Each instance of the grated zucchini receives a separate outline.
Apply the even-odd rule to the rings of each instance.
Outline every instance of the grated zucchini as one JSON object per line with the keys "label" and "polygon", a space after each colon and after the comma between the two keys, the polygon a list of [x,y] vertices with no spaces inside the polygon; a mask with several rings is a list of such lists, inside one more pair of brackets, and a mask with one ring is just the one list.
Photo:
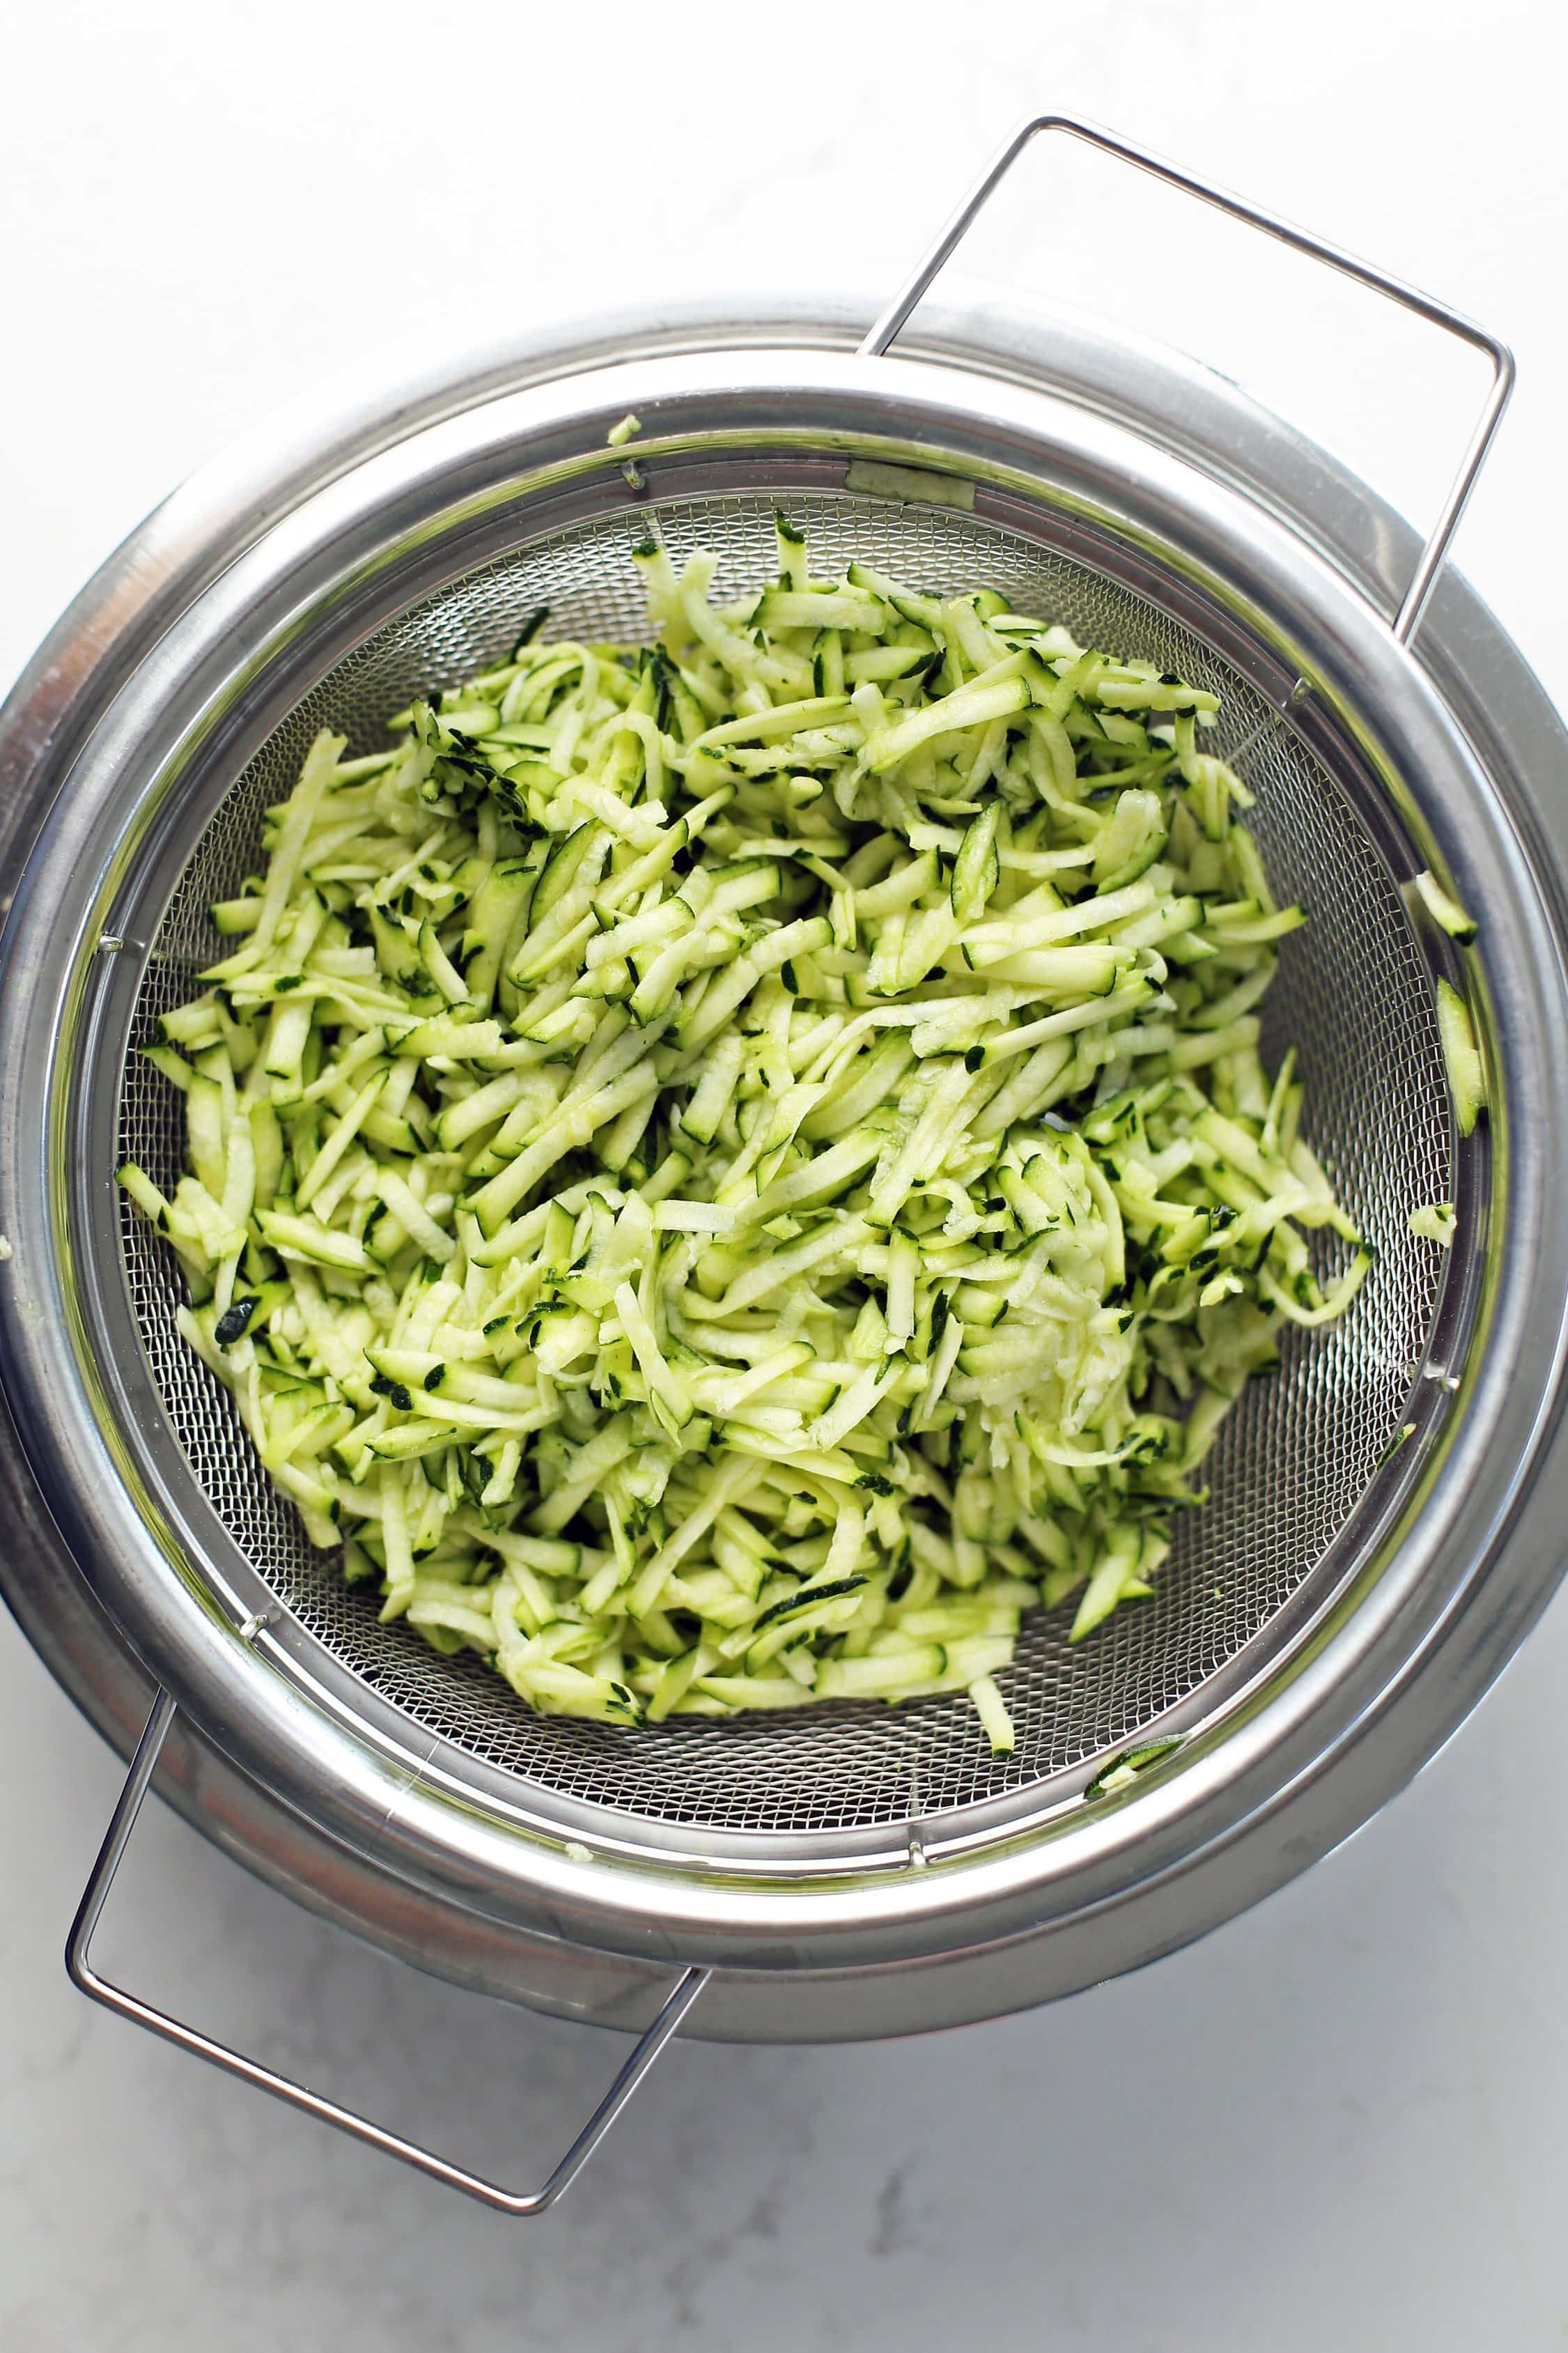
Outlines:
{"label": "grated zucchini", "polygon": [[1449,1083],[1461,1135],[1469,1136],[1487,1101],[1485,1073],[1467,1002],[1447,980],[1437,980],[1436,1000],[1438,1028]]}
{"label": "grated zucchini", "polygon": [[1415,876],[1415,888],[1434,919],[1446,933],[1463,943],[1475,938],[1477,928],[1475,921],[1453,897],[1442,888],[1429,870],[1424,870]]}
{"label": "grated zucchini", "polygon": [[536,612],[496,669],[397,714],[391,751],[353,760],[325,733],[264,829],[262,871],[214,913],[226,949],[195,1001],[164,1017],[150,1059],[184,1094],[190,1167],[169,1199],[132,1164],[121,1182],[178,1253],[190,1287],[180,1329],[232,1394],[265,1463],[310,1534],[438,1650],[479,1649],[533,1708],[620,1723],[967,1691],[997,1755],[1015,1741],[999,1684],[1026,1611],[1073,1602],[1075,1641],[1156,1589],[1173,1511],[1199,1501],[1202,1459],[1248,1376],[1273,1362],[1280,1323],[1320,1324],[1348,1306],[1369,1257],[1301,1134],[1302,1086],[1259,1062],[1258,1008],[1300,909],[1273,902],[1233,771],[1199,745],[1216,698],[1145,662],[1090,650],[991,591],[938,600],[862,565],[816,580],[804,534],[779,518],[777,581],[727,602],[713,596],[713,559],[637,549],[658,642],[633,648],[545,638]]}
{"label": "grated zucchini", "polygon": [[1411,1211],[1408,1221],[1409,1230],[1414,1237],[1433,1241],[1445,1249],[1451,1247],[1457,1229],[1456,1208],[1450,1201],[1419,1206]]}

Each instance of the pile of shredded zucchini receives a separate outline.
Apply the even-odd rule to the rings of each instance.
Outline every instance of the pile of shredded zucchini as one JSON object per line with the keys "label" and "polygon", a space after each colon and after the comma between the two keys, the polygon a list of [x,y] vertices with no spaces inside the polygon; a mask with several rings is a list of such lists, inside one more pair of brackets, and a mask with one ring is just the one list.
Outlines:
{"label": "pile of shredded zucchini", "polygon": [[[1280,1319],[1319,1324],[1347,1305],[1368,1257],[1299,1130],[1301,1087],[1259,1064],[1258,1008],[1300,909],[1274,904],[1233,771],[1200,748],[1216,698],[1143,663],[1088,649],[989,591],[938,601],[858,565],[832,583],[811,578],[804,538],[780,518],[776,585],[715,605],[712,559],[637,550],[658,644],[628,648],[549,641],[536,616],[502,667],[397,715],[393,750],[353,760],[325,733],[265,828],[266,869],[214,913],[235,944],[150,1054],[185,1095],[190,1169],[169,1199],[133,1165],[121,1180],[180,1255],[191,1287],[180,1328],[232,1393],[266,1466],[321,1544],[443,1651],[479,1648],[533,1708],[620,1722],[969,1690],[999,1753],[1014,1737],[996,1684],[1026,1609],[1078,1596],[1075,1640],[1151,1586],[1219,1421],[1249,1374],[1272,1362]],[[1349,1243],[1342,1275],[1321,1287],[1306,1236],[1326,1226]]]}

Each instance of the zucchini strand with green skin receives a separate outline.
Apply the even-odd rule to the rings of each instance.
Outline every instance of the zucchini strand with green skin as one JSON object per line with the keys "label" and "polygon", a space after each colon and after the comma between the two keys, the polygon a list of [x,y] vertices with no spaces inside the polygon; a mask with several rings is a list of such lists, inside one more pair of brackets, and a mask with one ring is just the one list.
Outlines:
{"label": "zucchini strand with green skin", "polygon": [[1435,921],[1451,936],[1462,942],[1468,942],[1474,938],[1477,929],[1475,922],[1454,898],[1446,892],[1428,870],[1423,870],[1415,878],[1415,888]]}
{"label": "zucchini strand with green skin", "polygon": [[1465,1000],[1446,978],[1437,980],[1436,1000],[1438,1029],[1460,1135],[1468,1137],[1488,1101],[1485,1073],[1469,1011]]}
{"label": "zucchini strand with green skin", "polygon": [[1408,1221],[1409,1229],[1413,1236],[1436,1242],[1444,1249],[1451,1248],[1457,1230],[1457,1217],[1454,1204],[1448,1201],[1418,1206],[1411,1211]]}
{"label": "zucchini strand with green skin", "polygon": [[658,642],[630,647],[551,639],[531,615],[504,663],[397,716],[388,753],[353,760],[324,733],[263,832],[263,871],[214,913],[225,951],[147,1050],[184,1100],[189,1166],[169,1197],[132,1164],[121,1182],[179,1255],[190,1289],[180,1329],[232,1394],[263,1461],[310,1534],[439,1651],[479,1649],[532,1708],[613,1723],[968,1691],[995,1755],[1016,1739],[1001,1685],[1025,1612],[1075,1600],[1074,1641],[1149,1597],[1219,1422],[1288,1320],[1312,1326],[1345,1311],[1370,1260],[1301,1133],[1302,1085],[1258,1060],[1258,1007],[1300,908],[1277,906],[1242,813],[1251,796],[1203,743],[1217,698],[1149,664],[1086,649],[989,591],[938,600],[864,566],[816,579],[804,534],[779,517],[777,581],[722,602],[704,554],[676,569],[657,542],[637,550]]}

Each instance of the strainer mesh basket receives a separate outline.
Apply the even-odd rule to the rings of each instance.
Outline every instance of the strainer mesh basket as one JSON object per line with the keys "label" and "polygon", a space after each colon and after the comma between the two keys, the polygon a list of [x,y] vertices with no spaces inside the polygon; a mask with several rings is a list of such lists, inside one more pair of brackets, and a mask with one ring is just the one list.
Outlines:
{"label": "strainer mesh basket", "polygon": [[[427,1732],[534,1786],[658,1821],[766,1832],[863,1830],[1003,1795],[1130,1742],[1235,1657],[1287,1602],[1352,1514],[1397,1429],[1436,1313],[1441,1255],[1408,1234],[1409,1208],[1450,1193],[1450,1123],[1429,975],[1388,865],[1344,788],[1226,659],[1140,595],[1025,534],[962,512],[771,489],[659,503],[658,524],[676,560],[700,546],[718,555],[721,595],[759,584],[773,568],[773,508],[781,501],[809,532],[818,570],[863,558],[936,594],[994,585],[1016,608],[1068,624],[1080,641],[1152,659],[1221,693],[1220,751],[1235,750],[1258,804],[1250,818],[1280,900],[1302,899],[1311,920],[1284,944],[1279,975],[1264,1011],[1266,1060],[1295,1043],[1307,1089],[1306,1131],[1377,1255],[1343,1321],[1318,1334],[1287,1330],[1279,1372],[1250,1384],[1209,1460],[1210,1502],[1176,1520],[1174,1548],[1151,1603],[1125,1608],[1084,1646],[1068,1648],[1072,1605],[1028,1622],[1001,1684],[1017,1732],[1016,1756],[997,1761],[963,1697],[888,1708],[847,1704],[730,1722],[675,1722],[633,1733],[533,1715],[477,1656],[437,1657],[405,1626],[382,1627],[370,1595],[343,1586],[336,1556],[315,1551],[264,1475],[226,1394],[176,1335],[179,1279],[174,1260],[128,1205],[121,1209],[124,1269],[153,1385],[197,1483],[283,1609],[349,1671]],[[261,814],[291,786],[307,744],[323,723],[347,733],[353,752],[382,748],[385,716],[421,688],[450,685],[504,657],[522,616],[547,602],[551,631],[578,637],[645,637],[640,583],[627,555],[648,527],[646,509],[572,526],[458,581],[377,633],[321,681],[253,758],[198,839],[157,930],[137,1006],[132,1044],[150,1042],[156,1018],[192,993],[195,971],[225,951],[206,911],[258,865]],[[182,1160],[180,1098],[133,1052],[123,1078],[119,1149],[171,1189]]]}

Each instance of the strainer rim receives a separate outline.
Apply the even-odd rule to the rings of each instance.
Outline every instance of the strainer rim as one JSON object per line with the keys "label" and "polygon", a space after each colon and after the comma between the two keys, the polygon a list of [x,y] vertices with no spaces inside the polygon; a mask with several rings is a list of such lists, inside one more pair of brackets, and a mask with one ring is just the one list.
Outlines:
{"label": "strainer rim", "polygon": [[[877,364],[905,364],[905,363],[877,363]],[[613,401],[611,399],[611,405],[614,405],[614,400],[617,400],[620,396],[616,392]],[[931,1883],[931,1884],[936,1884],[936,1883]]]}

